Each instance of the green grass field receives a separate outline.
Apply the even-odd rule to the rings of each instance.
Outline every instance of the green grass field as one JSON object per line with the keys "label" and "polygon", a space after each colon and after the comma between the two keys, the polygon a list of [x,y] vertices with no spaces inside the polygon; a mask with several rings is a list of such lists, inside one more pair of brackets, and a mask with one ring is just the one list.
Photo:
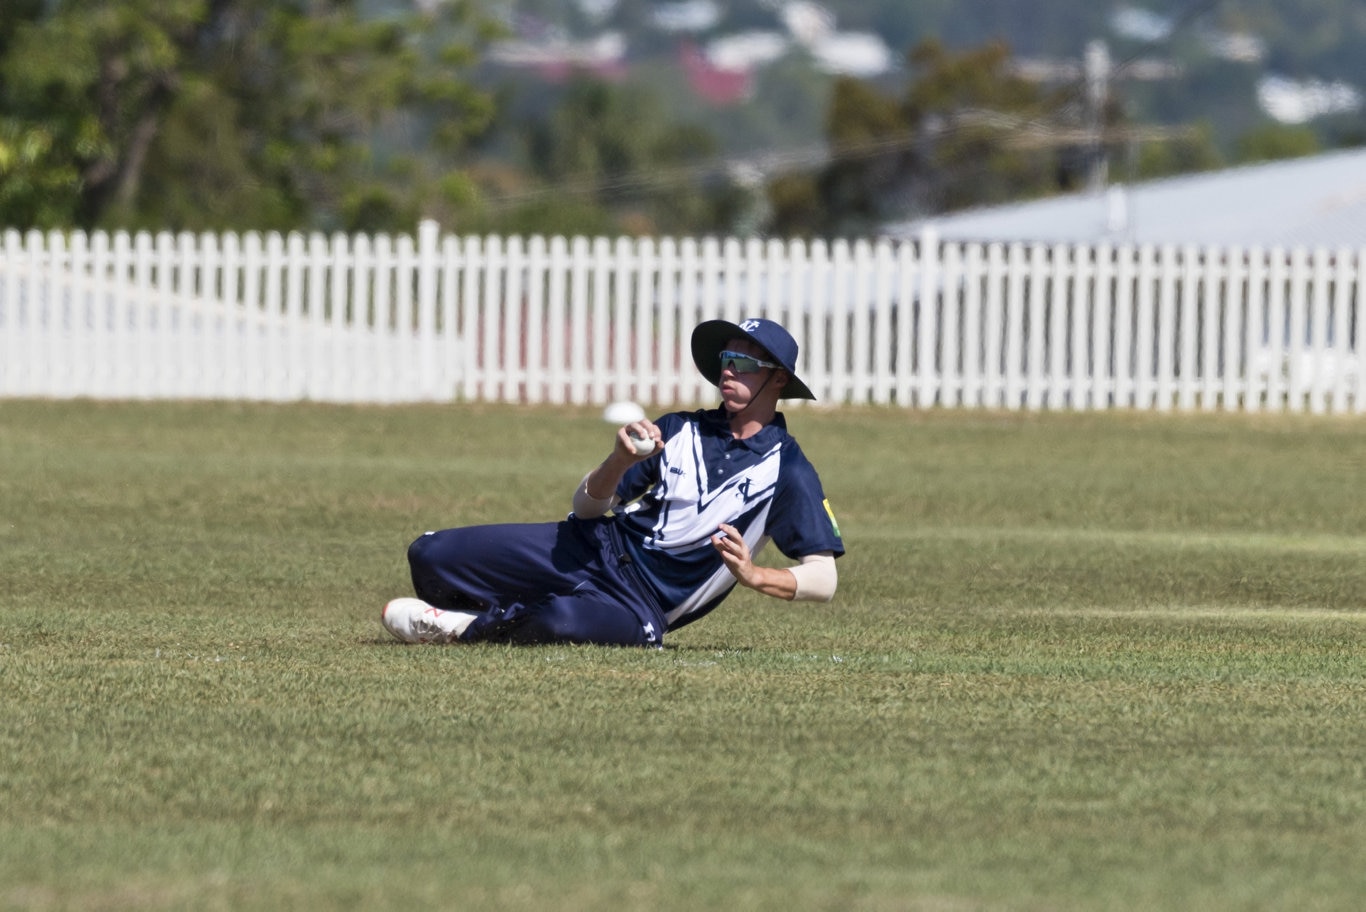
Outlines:
{"label": "green grass field", "polygon": [[608,451],[611,431],[595,410],[469,406],[383,408],[2,401],[0,418],[0,909],[261,909],[756,910],[1358,910],[1366,884],[1366,421],[1342,418],[795,410],[789,422],[820,469],[849,548],[832,605],[788,605],[743,592],[657,652],[590,648],[408,647],[389,641],[377,621],[384,600],[408,593],[404,548],[424,529],[485,521],[560,519],[576,481]]}

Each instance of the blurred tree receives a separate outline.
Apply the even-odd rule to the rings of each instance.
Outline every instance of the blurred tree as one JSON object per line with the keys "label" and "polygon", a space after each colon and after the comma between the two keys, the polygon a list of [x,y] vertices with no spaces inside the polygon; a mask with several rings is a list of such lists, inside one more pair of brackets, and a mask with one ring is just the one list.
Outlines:
{"label": "blurred tree", "polygon": [[1270,123],[1250,131],[1239,138],[1236,150],[1236,160],[1240,162],[1259,162],[1313,155],[1323,150],[1317,133],[1310,127]]}
{"label": "blurred tree", "polygon": [[1223,165],[1224,161],[1214,137],[1213,127],[1207,123],[1193,129],[1189,137],[1156,143],[1146,143],[1137,149],[1132,163],[1134,168],[1133,179],[1152,179],[1187,173],[1213,170]]}
{"label": "blurred tree", "polygon": [[826,210],[812,174],[794,173],[780,175],[767,185],[766,190],[771,214],[767,232],[792,237],[814,237],[823,234]]}
{"label": "blurred tree", "polygon": [[866,232],[889,220],[1043,194],[1073,183],[1076,155],[1066,154],[1079,144],[1080,107],[1075,97],[1050,93],[1011,72],[1009,50],[999,42],[955,54],[934,41],[916,47],[910,58],[913,77],[900,99],[885,96],[868,84],[847,77],[836,83],[825,127],[831,158],[819,171],[804,178],[812,186],[800,188],[801,177],[790,175],[768,191],[774,214],[770,229],[776,233],[838,235]]}
{"label": "blurred tree", "polygon": [[586,75],[575,78],[547,116],[525,126],[524,138],[530,173],[551,191],[532,191],[533,200],[512,210],[519,222],[545,203],[539,197],[546,193],[566,202],[573,200],[573,210],[585,218],[593,207],[609,215],[616,229],[627,233],[690,234],[732,230],[747,204],[748,195],[720,161],[715,137],[698,126],[669,120],[667,108],[659,104],[653,94],[635,86],[618,86]]}
{"label": "blurred tree", "polygon": [[[825,127],[833,158],[815,179],[815,195],[820,199],[825,230],[837,233],[860,232],[883,217],[898,204],[891,198],[901,196],[905,188],[904,176],[916,167],[916,153],[912,140],[914,129],[899,105],[858,80],[844,77],[836,83]],[[810,197],[811,191],[795,193],[788,199],[800,202],[802,195]]]}
{"label": "blurred tree", "polygon": [[55,153],[56,138],[51,124],[16,116],[10,104],[2,103],[9,97],[13,81],[3,66],[20,32],[42,16],[45,5],[43,0],[6,0],[0,7],[0,225],[22,226],[59,224],[79,188],[80,174],[76,165]]}
{"label": "blurred tree", "polygon": [[[451,187],[447,174],[454,155],[489,121],[489,99],[461,76],[494,28],[468,2],[451,2],[363,21],[351,0],[88,0],[5,0],[0,41],[0,221],[9,225],[199,229],[239,227],[339,229],[409,227],[418,213],[457,201],[468,188]],[[430,160],[408,154],[416,135]]]}

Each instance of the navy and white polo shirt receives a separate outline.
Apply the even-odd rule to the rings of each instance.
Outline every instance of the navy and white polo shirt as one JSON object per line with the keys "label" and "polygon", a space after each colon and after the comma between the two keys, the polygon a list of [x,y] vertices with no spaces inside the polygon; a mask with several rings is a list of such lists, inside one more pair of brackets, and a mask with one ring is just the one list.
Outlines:
{"label": "navy and white polo shirt", "polygon": [[655,422],[663,434],[664,450],[630,468],[617,489],[616,523],[624,549],[660,601],[670,631],[701,617],[720,603],[737,583],[709,541],[723,521],[736,527],[755,556],[771,541],[792,561],[817,552],[845,553],[841,537],[816,471],[787,430],[782,413],[755,436],[739,441],[732,435],[724,410],[667,413]]}

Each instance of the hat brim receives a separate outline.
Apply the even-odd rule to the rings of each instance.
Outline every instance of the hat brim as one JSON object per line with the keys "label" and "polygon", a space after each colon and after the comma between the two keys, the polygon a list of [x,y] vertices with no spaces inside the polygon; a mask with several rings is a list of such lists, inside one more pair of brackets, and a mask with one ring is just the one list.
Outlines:
{"label": "hat brim", "polygon": [[[714,386],[719,384],[721,371],[720,354],[732,339],[745,338],[767,351],[762,342],[736,324],[723,320],[714,320],[701,323],[694,329],[691,339],[691,350],[695,365],[704,378]],[[812,399],[816,398],[807,385],[797,376],[794,365],[783,364],[783,368],[790,378],[779,394],[779,399]]]}

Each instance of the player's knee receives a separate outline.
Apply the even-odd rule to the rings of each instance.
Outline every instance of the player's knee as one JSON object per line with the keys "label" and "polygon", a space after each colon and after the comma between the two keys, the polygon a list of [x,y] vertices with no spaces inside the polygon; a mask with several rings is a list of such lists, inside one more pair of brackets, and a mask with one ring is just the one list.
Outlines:
{"label": "player's knee", "polygon": [[540,637],[546,642],[579,642],[585,640],[583,619],[580,611],[572,601],[565,599],[550,599],[537,606],[533,623]]}
{"label": "player's knee", "polygon": [[407,555],[410,566],[414,569],[426,569],[439,562],[435,553],[440,550],[440,532],[427,532],[409,545]]}

